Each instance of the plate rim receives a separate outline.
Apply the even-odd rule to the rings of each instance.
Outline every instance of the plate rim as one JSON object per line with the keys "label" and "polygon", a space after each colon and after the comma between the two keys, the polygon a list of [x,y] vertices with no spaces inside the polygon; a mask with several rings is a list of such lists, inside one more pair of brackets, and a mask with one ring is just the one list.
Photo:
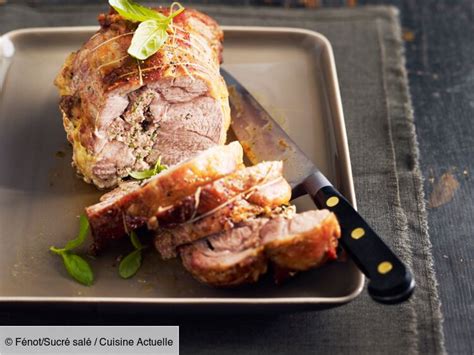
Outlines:
{"label": "plate rim", "polygon": [[[36,296],[0,296],[0,304],[9,302],[28,303],[32,302],[47,303],[63,302],[68,303],[108,303],[113,304],[126,303],[164,305],[173,304],[200,305],[204,304],[227,305],[342,305],[355,299],[363,291],[365,276],[357,269],[357,286],[349,294],[339,297],[281,297],[247,298],[239,297],[225,298],[219,297],[183,298],[141,297],[118,297]],[[335,101],[335,111],[331,116],[333,124],[337,124],[337,129],[334,130],[338,143],[337,147],[340,154],[344,177],[347,182],[345,194],[347,199],[357,208],[348,142],[339,84],[333,50],[331,43],[325,36],[318,32],[302,28],[257,26],[221,26],[224,32],[248,32],[294,34],[304,35],[315,38],[327,49],[328,59],[329,81],[332,85],[327,88],[329,94]],[[3,56],[4,40],[11,40],[20,35],[27,34],[73,32],[89,32],[97,30],[99,26],[62,26],[60,27],[35,27],[18,29],[7,32],[0,36],[0,60]]]}

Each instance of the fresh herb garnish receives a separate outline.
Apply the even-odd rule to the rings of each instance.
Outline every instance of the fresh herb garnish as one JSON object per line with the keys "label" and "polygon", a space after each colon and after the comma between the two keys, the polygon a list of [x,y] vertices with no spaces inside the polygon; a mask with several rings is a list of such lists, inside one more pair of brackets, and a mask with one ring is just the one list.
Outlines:
{"label": "fresh herb garnish", "polygon": [[85,215],[81,215],[80,217],[79,224],[79,232],[76,238],[67,242],[63,250],[70,251],[82,245],[84,242],[88,234],[89,228],[89,223]]}
{"label": "fresh herb garnish", "polygon": [[133,178],[138,180],[142,180],[150,178],[167,169],[168,167],[167,165],[161,164],[161,157],[159,157],[153,168],[137,172],[131,172],[129,175]]}
{"label": "fresh herb garnish", "polygon": [[130,238],[131,242],[135,249],[143,249],[143,247],[135,231],[132,231],[130,234]]}
{"label": "fresh herb garnish", "polygon": [[94,279],[93,272],[88,262],[78,255],[66,252],[62,252],[60,255],[62,256],[65,267],[69,274],[76,280],[82,284],[88,286],[92,285]]}
{"label": "fresh herb garnish", "polygon": [[113,7],[121,16],[129,20],[137,22],[142,22],[150,19],[154,19],[162,21],[166,20],[166,16],[149,8],[143,6],[128,0],[109,0],[109,5]]}
{"label": "fresh herb garnish", "polygon": [[135,250],[122,259],[119,266],[119,274],[122,278],[127,279],[131,277],[136,274],[141,265],[142,257],[141,250]]}
{"label": "fresh herb garnish", "polygon": [[141,265],[142,259],[142,249],[144,249],[143,245],[141,244],[135,231],[131,231],[130,236],[131,242],[135,249],[135,250],[130,253],[122,259],[119,265],[119,274],[122,278],[127,279],[131,277],[136,274]]}
{"label": "fresh herb garnish", "polygon": [[[171,4],[168,17],[162,14],[149,8],[140,5],[130,0],[109,0],[109,4],[123,17],[128,20],[135,22],[140,22],[133,36],[131,44],[127,52],[132,56],[140,60],[145,60],[159,50],[166,41],[168,37],[168,29],[174,18],[185,10],[181,3],[175,2]],[[175,6],[178,9],[174,10]]]}
{"label": "fresh herb garnish", "polygon": [[67,242],[64,248],[50,247],[50,251],[62,257],[67,272],[78,282],[87,286],[92,285],[94,278],[92,270],[89,264],[81,257],[71,252],[74,249],[82,245],[86,239],[89,229],[89,223],[87,219],[84,215],[81,214],[79,232],[76,238]]}

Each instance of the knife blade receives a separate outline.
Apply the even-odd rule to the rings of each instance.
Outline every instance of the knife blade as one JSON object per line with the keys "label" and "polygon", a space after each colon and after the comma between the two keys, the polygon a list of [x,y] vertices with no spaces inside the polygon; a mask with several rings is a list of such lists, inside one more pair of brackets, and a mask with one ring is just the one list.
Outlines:
{"label": "knife blade", "polygon": [[412,273],[350,204],[335,188],[299,147],[249,92],[233,76],[221,68],[221,73],[229,89],[229,99],[232,115],[231,128],[242,145],[248,159],[254,164],[262,161],[275,160],[282,160],[284,164],[284,175],[292,187],[293,191],[293,198],[305,193],[310,195],[317,207],[328,209],[336,214],[341,226],[341,235],[340,242],[359,268],[369,280],[368,291],[372,298],[381,303],[399,303],[409,298],[413,292],[415,283]]}
{"label": "knife blade", "polygon": [[229,74],[221,68],[221,72],[228,86],[233,119],[231,125],[239,140],[243,147],[248,159],[254,164],[262,161],[275,160],[282,160],[284,164],[284,176],[291,186],[293,190],[293,199],[304,193],[304,191],[298,187],[306,177],[313,173],[319,173],[318,169],[300,148],[294,142],[288,135],[273,119],[241,84]]}

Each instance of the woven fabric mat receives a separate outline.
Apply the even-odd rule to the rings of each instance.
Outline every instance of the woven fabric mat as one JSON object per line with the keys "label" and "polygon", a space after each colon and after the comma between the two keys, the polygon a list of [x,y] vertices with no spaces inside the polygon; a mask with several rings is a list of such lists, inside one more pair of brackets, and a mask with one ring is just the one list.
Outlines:
{"label": "woven fabric mat", "polygon": [[[253,354],[272,353],[279,354],[340,353],[429,354],[444,353],[440,305],[427,226],[421,174],[418,163],[418,150],[405,68],[398,13],[396,9],[389,7],[374,7],[350,9],[300,10],[208,6],[201,8],[216,18],[221,24],[300,27],[318,31],[328,38],[334,49],[343,103],[359,210],[413,270],[417,283],[416,292],[409,302],[395,306],[384,306],[374,303],[365,292],[350,304],[329,311],[267,316],[249,316],[185,319],[181,320],[181,352],[197,354]],[[100,7],[93,5],[59,7],[49,6],[26,7],[18,5],[0,6],[0,33],[19,27],[93,24]]]}

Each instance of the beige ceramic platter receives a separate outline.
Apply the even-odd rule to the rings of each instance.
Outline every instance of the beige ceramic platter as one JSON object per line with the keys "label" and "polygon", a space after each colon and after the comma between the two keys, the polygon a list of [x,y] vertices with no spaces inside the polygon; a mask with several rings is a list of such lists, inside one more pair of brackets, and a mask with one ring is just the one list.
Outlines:
{"label": "beige ceramic platter", "polygon": [[[2,35],[0,46],[0,303],[72,303],[126,304],[160,308],[230,308],[323,308],[347,302],[359,295],[363,285],[363,276],[350,260],[332,263],[319,269],[304,273],[283,285],[275,286],[269,276],[256,285],[238,289],[218,290],[200,284],[184,271],[178,260],[164,262],[151,250],[146,253],[143,266],[133,279],[123,280],[118,277],[116,258],[128,250],[128,244],[118,245],[101,257],[90,260],[95,272],[95,284],[91,287],[85,287],[71,280],[63,269],[61,260],[47,252],[50,245],[61,246],[77,232],[77,219],[84,207],[97,201],[101,193],[78,179],[70,165],[71,150],[67,143],[57,105],[58,95],[52,82],[67,54],[78,48],[97,29],[93,27],[43,28],[18,30]],[[355,204],[353,185],[344,122],[332,49],[328,41],[318,33],[298,29],[251,27],[225,27],[224,67],[247,87],[349,200]],[[307,199],[303,198],[296,202],[300,210],[314,207]]]}

